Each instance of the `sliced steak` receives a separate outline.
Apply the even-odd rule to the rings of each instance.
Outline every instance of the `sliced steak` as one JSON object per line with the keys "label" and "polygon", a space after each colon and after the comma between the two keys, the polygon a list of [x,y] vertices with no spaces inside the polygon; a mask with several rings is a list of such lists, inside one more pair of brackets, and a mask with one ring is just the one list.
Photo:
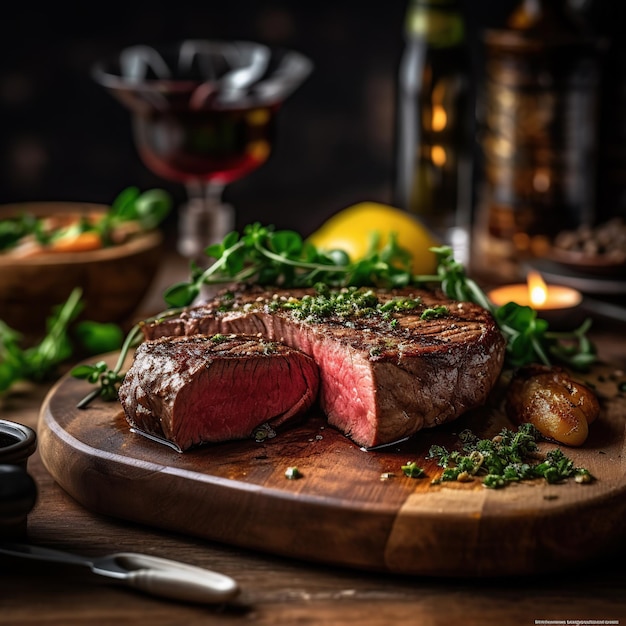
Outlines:
{"label": "sliced steak", "polygon": [[174,443],[182,451],[198,444],[250,437],[257,426],[266,423],[277,427],[290,419],[306,412],[316,399],[319,381],[317,365],[310,357],[287,346],[248,336],[196,336],[144,341],[136,350],[133,362],[119,390],[119,397],[128,422],[134,428]]}
{"label": "sliced steak", "polygon": [[[269,291],[256,288],[224,293],[207,303],[187,310],[178,316],[144,324],[143,331],[146,338],[221,333],[260,334],[270,340],[284,343],[311,356],[320,369],[320,405],[330,423],[362,446],[370,447],[392,442],[412,435],[421,429],[453,420],[468,410],[484,404],[500,373],[504,359],[505,341],[490,313],[478,305],[454,301],[426,290],[406,289],[392,291],[378,290],[374,292],[381,304],[397,299],[416,298],[420,303],[415,309],[383,314],[330,315],[322,319],[298,316],[298,308],[286,308],[316,294],[313,290]],[[435,314],[428,317],[427,309]]]}

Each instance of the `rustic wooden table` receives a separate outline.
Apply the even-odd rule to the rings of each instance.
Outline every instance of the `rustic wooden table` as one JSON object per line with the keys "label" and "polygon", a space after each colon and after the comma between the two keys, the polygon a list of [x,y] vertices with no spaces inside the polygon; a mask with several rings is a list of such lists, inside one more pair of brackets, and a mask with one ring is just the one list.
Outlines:
{"label": "rustic wooden table", "polygon": [[[479,580],[463,577],[439,579],[371,573],[300,562],[211,543],[93,514],[77,503],[53,481],[36,452],[27,466],[38,487],[38,500],[28,519],[28,540],[34,544],[95,556],[121,551],[144,552],[214,569],[236,578],[243,591],[237,600],[228,606],[198,606],[157,599],[112,584],[85,573],[84,569],[0,559],[0,624],[15,626],[50,626],[126,624],[174,625],[247,624],[325,624],[336,626],[352,624],[390,626],[394,624],[499,626],[554,623],[626,624],[626,552],[620,549],[608,559],[592,562],[562,573],[526,577]],[[22,384],[0,400],[0,416],[35,428],[37,424],[40,406],[50,386]],[[626,336],[623,325],[610,325],[603,321],[597,324],[593,336],[603,357],[626,368]]]}

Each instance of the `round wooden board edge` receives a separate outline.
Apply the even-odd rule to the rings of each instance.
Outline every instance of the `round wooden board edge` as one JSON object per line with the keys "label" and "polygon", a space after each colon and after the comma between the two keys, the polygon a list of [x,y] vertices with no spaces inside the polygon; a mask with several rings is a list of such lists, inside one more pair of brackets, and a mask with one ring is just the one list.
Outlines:
{"label": "round wooden board edge", "polygon": [[[506,514],[497,510],[498,492],[487,490],[461,493],[453,488],[411,495],[397,512],[378,512],[379,518],[363,525],[358,508],[347,508],[343,519],[324,520],[324,499],[297,499],[280,492],[272,494],[260,487],[221,480],[214,481],[211,488],[220,492],[218,523],[209,526],[181,524],[179,520],[165,516],[155,520],[132,507],[137,497],[158,497],[158,484],[124,475],[127,469],[120,459],[108,458],[108,465],[113,464],[119,493],[129,496],[105,509],[92,495],[111,488],[111,476],[105,457],[96,473],[85,459],[89,456],[89,444],[78,440],[64,430],[50,410],[50,402],[69,379],[66,374],[50,391],[42,404],[39,421],[40,451],[44,464],[55,480],[82,505],[95,512],[225,543],[290,557],[363,569],[430,576],[495,576],[533,573],[539,569],[559,569],[596,556],[624,539],[623,533],[617,533],[626,514],[625,484],[602,484],[592,499],[573,516],[569,504],[546,501],[546,507],[535,514],[531,524],[513,509]],[[282,512],[276,541],[256,532],[253,523],[242,523],[242,510],[255,519],[263,490],[262,510],[268,502]],[[215,521],[216,509],[208,507],[198,509],[200,498],[196,497],[188,505]],[[240,491],[236,506],[223,493],[234,490]],[[73,458],[72,463],[55,464],[52,458],[65,455]],[[302,522],[303,517],[322,521],[319,528]],[[87,473],[88,480],[81,489],[75,487]],[[348,552],[342,546],[347,542],[357,546]],[[527,497],[520,491],[520,501],[527,507]],[[293,512],[293,503],[302,507],[298,515]],[[338,538],[336,529],[339,524],[345,525]],[[147,468],[146,476],[156,473],[153,467]],[[233,528],[231,515],[238,520]],[[239,531],[234,538],[232,529]]]}

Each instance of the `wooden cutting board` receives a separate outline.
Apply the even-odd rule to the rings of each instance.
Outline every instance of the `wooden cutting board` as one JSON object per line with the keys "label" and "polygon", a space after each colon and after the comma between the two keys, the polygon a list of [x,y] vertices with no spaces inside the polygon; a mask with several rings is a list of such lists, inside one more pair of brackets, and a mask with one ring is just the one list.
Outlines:
{"label": "wooden cutting board", "polygon": [[[423,432],[407,442],[376,451],[364,451],[327,424],[321,414],[314,412],[304,421],[262,442],[247,440],[206,446],[183,454],[129,430],[118,403],[96,402],[83,411],[75,406],[89,390],[87,383],[66,376],[51,390],[42,407],[38,431],[40,455],[53,478],[80,503],[94,512],[210,540],[291,557],[370,570],[437,576],[485,576],[519,574],[562,568],[592,558],[626,542],[626,394],[617,388],[626,378],[608,365],[599,366],[584,379],[595,384],[603,409],[582,449],[563,449],[576,465],[586,467],[598,480],[585,486],[571,481],[553,486],[541,481],[513,485],[500,490],[487,489],[479,482],[430,484],[441,470],[424,458],[433,443],[453,448],[459,432],[468,427],[481,437],[493,437],[504,427],[511,427],[499,406],[496,392],[491,405],[466,415],[451,424]],[[414,479],[404,476],[400,466],[414,460],[427,471],[428,478]],[[288,481],[285,470],[297,465],[303,477]],[[541,443],[543,451],[555,446]]]}

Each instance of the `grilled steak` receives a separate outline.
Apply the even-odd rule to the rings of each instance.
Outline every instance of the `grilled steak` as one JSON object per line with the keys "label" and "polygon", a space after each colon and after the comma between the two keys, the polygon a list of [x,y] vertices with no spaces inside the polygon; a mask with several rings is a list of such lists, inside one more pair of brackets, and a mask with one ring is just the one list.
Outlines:
{"label": "grilled steak", "polygon": [[[282,291],[249,288],[220,295],[205,304],[188,309],[175,318],[166,318],[143,326],[145,338],[222,333],[259,334],[269,340],[283,343],[310,355],[318,365],[320,373],[320,405],[330,423],[362,446],[369,447],[392,442],[414,434],[421,429],[453,420],[466,411],[484,404],[499,375],[504,359],[505,341],[489,312],[471,303],[454,301],[429,291],[412,289],[372,291],[379,302],[379,306],[362,309],[327,311],[323,315],[305,312],[302,303],[316,299],[314,290]],[[393,305],[409,299],[418,304],[411,309]]]}
{"label": "grilled steak", "polygon": [[310,357],[283,344],[270,343],[257,337],[243,336],[197,336],[143,342],[136,350],[134,360],[119,390],[119,397],[129,424],[139,430],[174,443],[182,451],[198,444],[250,437],[256,427],[267,422],[272,426],[278,426],[291,418],[306,412],[316,399],[319,379],[317,366]]}

